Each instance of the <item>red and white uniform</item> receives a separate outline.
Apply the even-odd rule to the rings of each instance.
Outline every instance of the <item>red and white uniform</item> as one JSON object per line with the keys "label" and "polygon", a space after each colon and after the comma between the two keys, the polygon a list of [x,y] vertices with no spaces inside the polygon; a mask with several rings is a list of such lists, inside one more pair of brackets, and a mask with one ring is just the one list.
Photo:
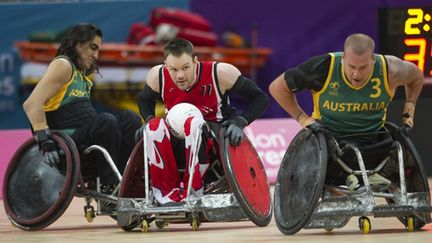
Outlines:
{"label": "red and white uniform", "polygon": [[211,121],[218,122],[223,120],[223,110],[229,101],[221,95],[218,85],[216,71],[217,62],[199,62],[197,65],[196,72],[197,80],[195,84],[187,90],[180,90],[171,78],[168,69],[163,65],[160,83],[162,100],[168,110],[172,108],[175,105],[183,102],[195,105],[202,113],[206,121]]}
{"label": "red and white uniform", "polygon": [[161,96],[168,110],[172,108],[176,104],[185,102],[195,105],[201,112],[205,120],[199,119],[195,117],[187,120],[184,125],[185,133],[185,149],[186,167],[183,179],[183,193],[180,192],[181,179],[179,175],[178,169],[171,142],[171,136],[166,121],[160,118],[156,118],[149,121],[147,125],[147,157],[150,164],[150,176],[153,194],[158,202],[162,204],[181,201],[185,198],[188,185],[190,167],[194,167],[192,185],[192,189],[199,193],[203,193],[203,178],[209,166],[210,161],[199,161],[199,163],[193,164],[193,158],[198,156],[198,152],[202,143],[206,143],[207,154],[211,150],[216,146],[211,140],[207,141],[203,141],[196,145],[197,137],[201,135],[200,127],[206,124],[204,120],[218,122],[223,120],[223,114],[224,106],[227,105],[228,100],[221,96],[218,86],[215,62],[201,62],[197,64],[196,76],[197,74],[197,81],[192,87],[187,90],[183,91],[177,88],[165,66],[161,68],[160,78]]}

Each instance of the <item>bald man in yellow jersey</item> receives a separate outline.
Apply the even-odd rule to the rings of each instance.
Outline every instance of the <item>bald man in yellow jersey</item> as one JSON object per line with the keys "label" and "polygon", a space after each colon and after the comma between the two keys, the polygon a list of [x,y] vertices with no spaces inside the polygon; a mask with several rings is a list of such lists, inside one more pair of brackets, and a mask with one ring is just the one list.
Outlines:
{"label": "bald man in yellow jersey", "polygon": [[[424,79],[422,71],[415,64],[400,59],[394,56],[374,54],[375,43],[372,38],[364,34],[352,34],[345,40],[343,52],[335,52],[313,57],[296,67],[288,69],[270,84],[269,91],[281,107],[289,113],[291,117],[295,118],[303,128],[318,129],[324,128],[337,138],[352,134],[376,132],[383,128],[386,117],[386,110],[398,86],[405,86],[406,98],[402,116],[402,123],[412,128],[414,124],[414,114],[416,102],[422,89]],[[294,93],[305,89],[311,90],[313,97],[314,110],[311,117],[303,111],[296,100]],[[378,183],[388,184],[390,181],[375,173],[371,179],[377,179]]]}

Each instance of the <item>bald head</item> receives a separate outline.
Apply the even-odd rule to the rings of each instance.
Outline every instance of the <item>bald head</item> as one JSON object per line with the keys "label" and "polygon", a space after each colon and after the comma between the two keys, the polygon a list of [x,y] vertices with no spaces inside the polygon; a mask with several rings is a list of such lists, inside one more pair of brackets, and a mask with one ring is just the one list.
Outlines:
{"label": "bald head", "polygon": [[342,62],[344,71],[346,76],[351,84],[356,87],[361,87],[368,79],[373,71],[375,61],[374,50],[375,45],[373,39],[366,35],[362,34],[353,34],[348,37],[345,42],[344,46],[344,50]]}
{"label": "bald head", "polygon": [[345,52],[349,49],[353,51],[356,55],[361,55],[368,51],[374,52],[375,44],[373,39],[367,35],[358,33],[359,34],[353,34],[347,37],[344,44],[344,50]]}

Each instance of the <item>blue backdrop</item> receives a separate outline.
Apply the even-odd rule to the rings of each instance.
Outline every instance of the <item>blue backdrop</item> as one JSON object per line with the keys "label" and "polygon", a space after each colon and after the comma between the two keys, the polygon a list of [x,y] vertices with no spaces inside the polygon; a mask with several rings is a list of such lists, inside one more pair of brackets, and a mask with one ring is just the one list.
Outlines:
{"label": "blue backdrop", "polygon": [[89,2],[84,1],[73,3],[53,3],[49,4],[45,3],[29,4],[0,4],[0,47],[0,129],[24,128],[29,126],[22,108],[19,91],[20,83],[20,61],[17,52],[14,47],[14,42],[18,40],[26,40],[29,33],[36,31],[56,31],[61,30],[78,23],[88,22],[97,24],[104,32],[104,41],[109,42],[125,42],[130,25],[135,22],[148,22],[149,13],[154,7],[169,6],[189,10],[189,0],[149,0],[147,1],[101,1],[97,2],[93,1]]}

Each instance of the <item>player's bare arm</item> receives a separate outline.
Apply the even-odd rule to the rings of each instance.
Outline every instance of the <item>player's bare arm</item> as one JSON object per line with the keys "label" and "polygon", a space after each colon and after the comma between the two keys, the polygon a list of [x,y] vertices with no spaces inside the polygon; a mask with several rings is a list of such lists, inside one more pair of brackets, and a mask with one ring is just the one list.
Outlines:
{"label": "player's bare arm", "polygon": [[44,104],[48,102],[68,81],[71,77],[72,73],[72,67],[70,63],[66,59],[62,58],[58,58],[51,62],[48,67],[46,72],[42,78],[36,86],[34,90],[28,99],[24,102],[23,106],[26,113],[34,130],[40,130],[44,129],[48,127],[44,111]]}
{"label": "player's bare arm", "polygon": [[389,64],[389,71],[390,87],[394,93],[397,86],[406,85],[413,93],[411,97],[407,95],[407,101],[413,102],[415,103],[422,88],[424,79],[422,71],[414,64],[410,62],[404,61],[396,57],[392,56],[385,56]]}
{"label": "player's bare arm", "polygon": [[217,66],[217,73],[219,84],[220,90],[223,95],[226,91],[231,89],[241,74],[241,72],[234,66],[230,64],[226,63],[219,63]]}
{"label": "player's bare arm", "polygon": [[290,116],[298,121],[302,127],[306,127],[314,122],[314,119],[307,115],[302,109],[299,105],[295,97],[295,95],[288,87],[284,77],[284,73],[279,76],[270,84],[269,88],[269,92],[278,103]]}
{"label": "player's bare arm", "polygon": [[160,90],[159,83],[159,72],[160,68],[164,65],[157,65],[149,70],[146,81],[146,85],[147,85],[154,91],[160,93],[159,88]]}
{"label": "player's bare arm", "polygon": [[385,56],[389,64],[389,78],[390,88],[394,94],[394,92],[398,86],[405,86],[406,99],[403,111],[403,115],[402,122],[413,128],[414,123],[413,121],[416,103],[421,91],[422,87],[423,87],[424,77],[422,72],[417,66],[410,62],[404,61],[396,57],[392,56]]}

